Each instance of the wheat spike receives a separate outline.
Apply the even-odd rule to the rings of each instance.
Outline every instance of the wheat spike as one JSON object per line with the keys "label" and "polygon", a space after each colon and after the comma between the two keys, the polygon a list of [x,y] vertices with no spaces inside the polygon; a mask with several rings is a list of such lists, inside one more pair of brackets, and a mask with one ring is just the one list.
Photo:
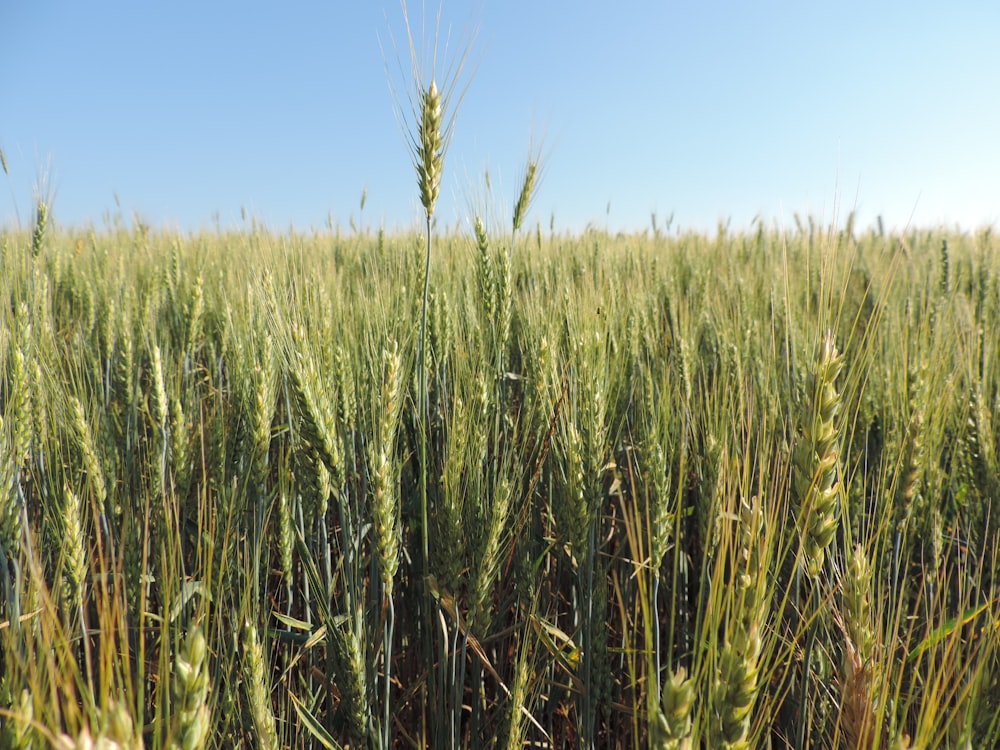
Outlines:
{"label": "wheat spike", "polygon": [[747,739],[751,720],[750,712],[756,696],[761,640],[758,627],[755,622],[746,632],[740,626],[733,639],[725,643],[720,658],[720,664],[715,687],[714,703],[720,735],[726,748],[748,748]]}
{"label": "wheat spike", "polygon": [[178,494],[182,496],[186,493],[190,483],[193,468],[188,427],[181,403],[179,398],[175,397],[171,399],[170,418],[170,452],[174,486]]}
{"label": "wheat spike", "polygon": [[247,621],[243,628],[243,644],[244,650],[243,669],[255,732],[260,750],[278,750],[279,746],[275,721],[270,695],[263,652],[257,636],[256,627]]}
{"label": "wheat spike", "polygon": [[210,707],[207,701],[209,689],[209,671],[207,667],[207,643],[201,628],[195,627],[189,631],[175,657],[172,691],[174,701],[175,725],[169,750],[201,750],[205,745],[210,727]]}
{"label": "wheat spike", "polygon": [[166,432],[169,410],[165,384],[161,349],[158,344],[154,344],[152,350],[152,359],[151,368],[153,380],[153,415],[156,426],[162,433]]}
{"label": "wheat spike", "polygon": [[695,697],[695,684],[693,678],[688,677],[685,667],[680,667],[667,681],[663,687],[659,709],[650,724],[650,746],[664,750],[679,750],[685,746],[685,741],[689,746],[692,727],[692,715]]}
{"label": "wheat spike", "polygon": [[421,94],[416,153],[416,164],[421,203],[428,218],[433,216],[440,189],[444,161],[445,141],[443,126],[442,98],[433,78],[431,83]]}
{"label": "wheat spike", "polygon": [[59,750],[141,750],[144,746],[141,737],[136,734],[133,720],[124,702],[111,700],[104,710],[100,712],[98,726],[84,727],[73,737],[63,732],[53,738],[53,746]]}
{"label": "wheat spike", "polygon": [[260,360],[255,363],[252,374],[253,390],[250,407],[251,415],[253,482],[263,490],[267,484],[272,423],[275,407],[276,391],[273,362],[270,347],[266,338]]}
{"label": "wheat spike", "polygon": [[321,457],[329,470],[335,486],[340,486],[343,477],[344,461],[341,442],[337,426],[337,409],[335,396],[328,392],[323,378],[317,371],[311,355],[305,350],[308,345],[304,338],[304,334],[300,329],[296,336],[299,351],[295,352],[291,364],[295,397],[301,419],[299,425],[299,433],[307,446]]}
{"label": "wheat spike", "polygon": [[824,336],[818,361],[809,379],[809,400],[803,416],[802,435],[795,454],[796,473],[796,490],[804,510],[803,552],[805,569],[810,577],[817,576],[823,565],[826,549],[832,541],[838,526],[838,501],[840,490],[838,459],[838,428],[835,420],[841,406],[841,398],[835,383],[843,364],[831,332]]}
{"label": "wheat spike", "polygon": [[71,397],[70,402],[77,446],[82,459],[83,467],[93,491],[99,514],[104,515],[107,496],[106,484],[103,471],[97,456],[91,430],[86,418],[82,404],[76,397]]}
{"label": "wheat spike", "polygon": [[358,622],[359,618],[355,617],[338,630],[337,643],[341,674],[339,685],[345,705],[349,731],[352,738],[360,747],[367,735],[370,718],[367,671],[368,660],[364,646],[356,630],[364,627]]}
{"label": "wheat spike", "polygon": [[485,545],[479,558],[470,592],[470,614],[472,627],[475,633],[484,634],[492,621],[492,600],[493,588],[503,560],[504,547],[503,542],[508,533],[508,521],[511,504],[511,488],[507,476],[501,476],[498,481],[493,502],[491,503],[492,511],[486,518],[487,534]]}
{"label": "wheat spike", "polygon": [[369,460],[371,464],[371,499],[379,567],[387,597],[392,595],[393,583],[399,563],[401,540],[399,514],[398,467],[395,458],[395,444],[402,402],[402,376],[401,357],[397,346],[394,341],[383,353],[383,364],[384,378],[381,390],[379,419],[376,426],[377,440],[371,444]]}
{"label": "wheat spike", "polygon": [[512,232],[516,235],[521,226],[536,192],[539,172],[539,164],[537,158],[530,158],[526,167],[521,189],[514,209],[512,225]]}
{"label": "wheat spike", "polygon": [[41,251],[45,239],[47,226],[48,214],[48,207],[44,200],[38,200],[36,206],[35,224],[32,237],[31,252],[32,257],[37,258]]}
{"label": "wheat spike", "polygon": [[277,536],[280,568],[286,587],[291,588],[293,576],[293,550],[294,546],[293,517],[293,501],[288,492],[280,490],[278,500],[278,513]]}
{"label": "wheat spike", "polygon": [[87,565],[87,549],[83,530],[82,505],[80,498],[69,486],[64,486],[63,494],[64,500],[63,516],[66,563],[65,573],[67,594],[73,609],[78,611],[82,607],[88,570]]}

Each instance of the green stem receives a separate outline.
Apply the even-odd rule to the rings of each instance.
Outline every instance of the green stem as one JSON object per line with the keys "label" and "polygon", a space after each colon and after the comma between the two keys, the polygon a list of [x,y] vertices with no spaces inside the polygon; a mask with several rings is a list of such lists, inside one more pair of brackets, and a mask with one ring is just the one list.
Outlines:
{"label": "green stem", "polygon": [[[808,731],[811,720],[811,710],[809,706],[810,672],[811,659],[817,635],[817,625],[815,621],[807,625],[806,645],[804,653],[802,677],[800,686],[799,707],[799,725],[797,750],[805,750]],[[806,612],[807,617],[811,617],[815,611],[813,607],[816,601],[816,594],[815,587],[811,586],[807,595],[810,609]],[[796,574],[796,600],[800,601],[801,569]]]}
{"label": "green stem", "polygon": [[392,659],[392,644],[395,621],[395,611],[392,597],[388,595],[387,600],[388,614],[383,634],[384,674],[383,711],[381,731],[381,746],[384,750],[388,750],[391,744],[390,736],[390,694]]}
{"label": "green stem", "polygon": [[[429,427],[429,398],[426,369],[426,322],[429,292],[429,280],[432,238],[431,231],[431,217],[429,212],[426,217],[426,250],[424,274],[424,283],[418,351],[418,404],[420,428],[420,475],[421,509],[422,562],[425,576],[429,573],[429,552],[428,507],[427,435]],[[430,595],[428,590],[427,595],[429,600]]]}
{"label": "green stem", "polygon": [[582,746],[588,750],[594,749],[595,705],[592,694],[593,690],[593,603],[595,540],[595,522],[591,521],[588,529],[586,557],[580,576],[580,603],[583,611],[582,634],[583,662],[583,677],[584,689],[581,698]]}
{"label": "green stem", "polygon": [[434,602],[428,581],[430,573],[429,554],[428,497],[428,464],[429,398],[426,368],[426,322],[429,292],[429,278],[432,243],[431,214],[426,212],[426,249],[424,273],[424,284],[418,347],[418,396],[419,470],[421,509],[421,555],[424,614],[424,651],[427,664],[428,706],[432,707],[431,738],[438,738],[443,722],[438,717],[442,716],[436,681],[434,642]]}

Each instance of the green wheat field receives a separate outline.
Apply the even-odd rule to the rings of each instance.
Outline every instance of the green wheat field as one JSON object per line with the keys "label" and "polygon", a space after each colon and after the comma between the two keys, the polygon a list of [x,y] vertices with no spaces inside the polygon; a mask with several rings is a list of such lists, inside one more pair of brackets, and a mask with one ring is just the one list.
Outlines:
{"label": "green wheat field", "polygon": [[992,748],[1000,743],[1000,612],[997,519],[991,508],[1000,486],[1000,259],[994,234],[915,230],[898,235],[797,219],[794,228],[728,233],[558,234],[520,221],[475,222],[474,232],[433,234],[356,231],[175,234],[119,224],[100,231],[58,228],[40,202],[33,228],[0,232],[0,742],[3,748],[836,748]]}

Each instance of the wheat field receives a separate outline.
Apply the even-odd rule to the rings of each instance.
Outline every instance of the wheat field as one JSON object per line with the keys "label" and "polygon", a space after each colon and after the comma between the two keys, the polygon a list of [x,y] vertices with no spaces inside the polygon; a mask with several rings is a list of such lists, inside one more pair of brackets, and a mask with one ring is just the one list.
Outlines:
{"label": "wheat field", "polygon": [[987,748],[1000,743],[1000,691],[997,523],[990,504],[1000,488],[1000,262],[992,233],[931,230],[892,234],[811,220],[735,233],[559,234],[522,223],[478,222],[470,233],[415,234],[356,231],[175,234],[122,223],[100,231],[57,227],[41,210],[31,231],[0,232],[0,746],[14,748],[656,747],[661,748]]}

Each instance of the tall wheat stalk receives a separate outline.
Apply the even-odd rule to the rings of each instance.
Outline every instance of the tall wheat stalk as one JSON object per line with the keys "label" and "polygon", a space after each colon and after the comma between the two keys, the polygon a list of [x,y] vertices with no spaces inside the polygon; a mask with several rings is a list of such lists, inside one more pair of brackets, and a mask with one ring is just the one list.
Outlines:
{"label": "tall wheat stalk", "polygon": [[267,663],[263,649],[258,638],[256,625],[247,619],[242,628],[243,661],[242,666],[250,711],[259,749],[264,750],[278,750],[279,746],[275,718],[271,701],[269,682],[267,674]]}
{"label": "tall wheat stalk", "polygon": [[383,679],[381,739],[384,747],[390,746],[390,687],[392,679],[393,636],[395,624],[395,609],[393,595],[395,577],[399,566],[401,547],[399,481],[399,471],[395,448],[402,404],[402,363],[397,343],[393,340],[381,353],[373,391],[378,393],[378,404],[372,408],[378,416],[374,429],[373,440],[369,443],[370,503],[375,535],[376,560],[383,588]]}
{"label": "tall wheat stalk", "polygon": [[835,420],[841,407],[841,398],[835,383],[843,365],[842,357],[838,351],[832,333],[828,332],[823,339],[819,358],[809,378],[808,391],[809,400],[803,413],[802,434],[796,453],[796,487],[804,515],[803,532],[803,563],[807,574],[814,579],[822,570],[826,552],[838,528],[838,500],[841,493],[838,426]]}
{"label": "tall wheat stalk", "polygon": [[[430,574],[428,487],[430,475],[428,448],[430,424],[427,366],[427,321],[433,236],[433,218],[439,195],[446,154],[453,134],[456,113],[468,82],[461,77],[472,40],[442,73],[442,87],[438,86],[438,45],[441,35],[441,15],[439,7],[430,60],[418,52],[405,1],[401,5],[406,31],[411,67],[411,79],[407,91],[412,120],[408,123],[407,138],[425,221],[425,253],[423,273],[423,288],[417,349],[417,414],[419,445],[419,458],[421,553],[420,561],[424,591],[424,645],[429,675],[435,674],[435,649],[432,642],[434,602],[426,577]],[[436,680],[429,680],[431,706],[439,702],[433,692]],[[397,117],[402,120],[399,103],[396,96]],[[440,720],[436,733],[442,729]]]}
{"label": "tall wheat stalk", "polygon": [[[841,493],[839,454],[839,426],[836,420],[843,402],[835,384],[843,365],[843,360],[836,346],[832,332],[827,332],[822,339],[818,358],[807,380],[807,399],[802,413],[801,434],[794,454],[795,471],[794,488],[799,501],[802,530],[800,557],[802,571],[808,578],[808,600],[811,610],[818,610],[820,599],[819,586],[827,552],[839,527],[839,501]],[[803,744],[812,717],[808,707],[808,693],[813,652],[818,636],[818,623],[814,621],[807,629],[800,696],[803,719],[799,727],[799,744]]]}

